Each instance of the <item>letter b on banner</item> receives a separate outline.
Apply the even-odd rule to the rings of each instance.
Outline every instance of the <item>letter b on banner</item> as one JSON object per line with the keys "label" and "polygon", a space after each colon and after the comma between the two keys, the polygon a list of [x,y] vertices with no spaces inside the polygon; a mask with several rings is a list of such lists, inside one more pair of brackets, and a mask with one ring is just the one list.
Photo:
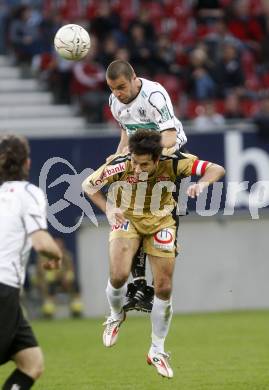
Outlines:
{"label": "letter b on banner", "polygon": [[[228,132],[225,136],[225,153],[226,181],[228,187],[231,182],[242,183],[245,179],[244,173],[247,166],[251,165],[256,169],[257,184],[265,181],[269,181],[269,156],[267,152],[257,147],[253,147],[243,150],[243,134],[238,132]],[[249,207],[249,193],[247,189],[245,189],[237,193],[236,198],[237,196],[236,202],[237,206]],[[252,201],[259,198],[260,189],[258,184],[252,190]],[[230,206],[230,203],[234,203],[234,196],[231,194],[227,195],[226,206]],[[257,196],[255,197],[254,191],[257,191]],[[264,198],[263,203],[267,203]]]}

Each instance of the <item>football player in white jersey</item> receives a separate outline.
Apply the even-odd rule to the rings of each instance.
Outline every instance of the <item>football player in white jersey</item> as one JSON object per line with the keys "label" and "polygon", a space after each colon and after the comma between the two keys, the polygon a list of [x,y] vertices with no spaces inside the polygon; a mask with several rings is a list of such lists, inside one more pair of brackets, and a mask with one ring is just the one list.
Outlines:
{"label": "football player in white jersey", "polygon": [[[182,147],[186,144],[187,140],[182,124],[174,115],[173,108],[169,95],[163,86],[157,82],[151,81],[143,78],[137,77],[133,68],[128,62],[120,60],[115,60],[107,67],[106,76],[107,83],[112,93],[109,100],[110,108],[113,116],[118,123],[121,129],[121,138],[116,153],[117,154],[125,153],[128,149],[128,137],[134,133],[139,129],[155,130],[161,133],[162,138],[163,154],[171,154],[177,150],[183,150]],[[146,285],[145,270],[145,256],[141,247],[134,258],[132,273],[134,282],[128,285],[126,310],[139,310],[150,312],[152,307],[153,288]],[[180,180],[177,181],[177,190],[174,195],[177,201],[179,188]],[[178,216],[175,209],[174,215],[178,227]]]}
{"label": "football player in white jersey", "polygon": [[6,380],[1,389],[10,390],[14,389],[29,390],[43,372],[43,355],[31,327],[24,317],[19,301],[20,291],[25,279],[25,269],[29,254],[32,246],[37,252],[47,256],[43,266],[49,269],[59,268],[62,256],[61,252],[51,235],[47,232],[46,205],[45,195],[41,189],[27,181],[30,165],[28,142],[23,138],[12,135],[0,136],[0,271],[0,366],[11,359],[17,367]]}

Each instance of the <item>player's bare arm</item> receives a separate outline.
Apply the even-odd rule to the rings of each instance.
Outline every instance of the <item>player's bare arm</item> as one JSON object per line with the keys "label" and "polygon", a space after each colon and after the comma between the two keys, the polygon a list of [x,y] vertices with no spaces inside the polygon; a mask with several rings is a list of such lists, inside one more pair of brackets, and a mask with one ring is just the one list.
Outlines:
{"label": "player's bare arm", "polygon": [[101,191],[99,190],[90,189],[88,185],[87,184],[87,178],[86,180],[82,185],[83,190],[87,194],[90,199],[103,213],[107,215],[108,220],[111,225],[118,224],[120,225],[125,223],[127,221],[126,220],[122,212],[119,208],[116,208],[109,204],[109,203]]}
{"label": "player's bare arm", "polygon": [[106,158],[106,162],[108,162],[112,160],[117,154],[127,154],[128,152],[128,135],[127,135],[125,130],[123,129],[121,129],[121,138],[119,144],[115,153]]}
{"label": "player's bare arm", "polygon": [[202,193],[204,189],[208,187],[211,184],[217,181],[223,177],[225,173],[225,169],[221,166],[216,164],[210,163],[212,164],[208,165],[204,174],[197,183],[190,185],[187,190],[187,194],[192,198],[194,198]]}
{"label": "player's bare arm", "polygon": [[163,148],[170,148],[175,146],[176,145],[177,137],[177,133],[175,128],[170,128],[172,129],[168,129],[161,132],[162,140],[161,140]]}
{"label": "player's bare arm", "polygon": [[121,138],[118,147],[116,151],[116,155],[117,154],[128,152],[128,136],[125,130],[123,129],[121,129]]}
{"label": "player's bare arm", "polygon": [[49,269],[56,269],[60,267],[62,258],[62,253],[60,249],[50,234],[46,231],[42,230],[39,230],[32,233],[31,236],[33,248],[39,253],[47,258],[47,261],[43,263],[44,268]]}

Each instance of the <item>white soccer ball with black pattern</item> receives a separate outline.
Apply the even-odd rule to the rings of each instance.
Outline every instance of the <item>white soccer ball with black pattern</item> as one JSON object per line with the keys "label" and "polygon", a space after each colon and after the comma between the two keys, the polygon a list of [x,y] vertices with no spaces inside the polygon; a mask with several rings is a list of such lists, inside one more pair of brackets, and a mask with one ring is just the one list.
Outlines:
{"label": "white soccer ball with black pattern", "polygon": [[55,48],[59,55],[65,59],[70,60],[80,60],[86,56],[90,48],[91,43],[89,34],[84,28],[78,25],[74,24],[68,24],[61,27],[57,32],[54,39],[54,44]]}

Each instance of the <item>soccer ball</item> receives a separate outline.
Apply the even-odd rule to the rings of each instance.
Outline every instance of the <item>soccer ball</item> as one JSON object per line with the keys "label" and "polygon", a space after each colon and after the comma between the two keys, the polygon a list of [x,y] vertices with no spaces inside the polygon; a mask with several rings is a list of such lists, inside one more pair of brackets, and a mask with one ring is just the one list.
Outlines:
{"label": "soccer ball", "polygon": [[56,50],[60,56],[68,60],[79,60],[85,57],[89,50],[91,44],[89,35],[87,31],[82,27],[78,25],[74,24],[68,24],[61,27],[57,32],[54,39],[54,45]]}

